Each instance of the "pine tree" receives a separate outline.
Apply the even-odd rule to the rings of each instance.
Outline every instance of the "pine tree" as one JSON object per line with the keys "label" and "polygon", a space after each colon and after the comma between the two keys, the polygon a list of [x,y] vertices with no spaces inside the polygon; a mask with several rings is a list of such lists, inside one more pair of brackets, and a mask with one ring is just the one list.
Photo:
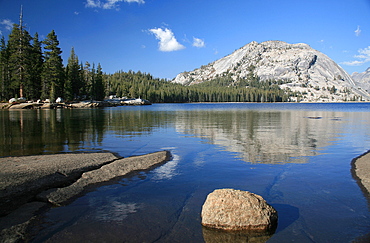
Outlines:
{"label": "pine tree", "polygon": [[40,98],[41,90],[41,77],[43,62],[43,57],[41,43],[38,37],[38,33],[36,33],[33,39],[33,44],[31,50],[31,64],[30,77],[30,81],[29,85],[26,90],[27,96],[29,98],[36,99]]}
{"label": "pine tree", "polygon": [[32,38],[22,25],[14,24],[11,34],[10,33],[7,47],[9,56],[8,63],[10,79],[10,83],[11,95],[17,97],[19,92],[19,97],[24,97],[24,88],[28,86],[30,81],[31,63],[30,57],[31,55],[31,46],[30,42]]}
{"label": "pine tree", "polygon": [[83,99],[86,95],[86,85],[84,75],[84,67],[82,62],[81,61],[79,68],[80,72],[79,75],[79,79],[81,83],[80,94],[79,99]]}
{"label": "pine tree", "polygon": [[95,63],[93,63],[92,68],[90,72],[90,83],[88,83],[89,91],[89,95],[91,100],[95,100],[96,99],[95,94],[96,93],[95,90],[95,80],[96,76]]}
{"label": "pine tree", "polygon": [[102,68],[100,64],[100,62],[97,67],[97,70],[95,80],[95,88],[94,86],[95,94],[95,99],[98,100],[103,100],[105,95],[104,88],[103,79],[103,75]]}
{"label": "pine tree", "polygon": [[89,97],[90,97],[92,77],[91,72],[90,66],[91,66],[89,62],[86,61],[84,67],[83,66],[83,71],[84,89],[84,96]]}
{"label": "pine tree", "polygon": [[66,69],[65,93],[65,99],[70,100],[72,100],[80,97],[82,93],[83,86],[82,71],[77,55],[76,55],[73,47],[72,46],[71,52]]}
{"label": "pine tree", "polygon": [[43,66],[42,79],[42,91],[41,98],[44,99],[49,98],[53,103],[57,97],[63,96],[64,80],[64,74],[63,61],[61,55],[62,51],[59,47],[59,42],[56,35],[53,29],[47,36],[45,40],[43,41],[45,52],[44,51],[45,61]]}
{"label": "pine tree", "polygon": [[0,47],[0,101],[3,101],[9,99],[9,94],[8,90],[9,84],[8,62],[9,57],[7,47],[6,49],[6,44],[4,36],[1,38]]}

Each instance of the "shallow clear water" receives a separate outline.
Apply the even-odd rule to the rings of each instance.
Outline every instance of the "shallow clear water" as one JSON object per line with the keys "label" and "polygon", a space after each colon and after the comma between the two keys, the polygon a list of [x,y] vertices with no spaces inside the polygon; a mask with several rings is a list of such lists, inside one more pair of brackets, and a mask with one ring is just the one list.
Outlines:
{"label": "shallow clear water", "polygon": [[[266,201],[277,209],[279,216],[278,228],[268,242],[348,242],[370,232],[370,215],[367,200],[351,174],[351,160],[370,149],[370,104],[262,104],[229,103],[225,104],[155,104],[151,106],[72,110],[14,110],[0,111],[0,156],[9,156],[66,152],[107,150],[125,157],[144,154],[165,149],[172,151],[173,160],[151,171],[137,173],[127,178],[118,179],[87,193],[67,206],[51,209],[45,216],[42,229],[34,241],[65,242],[192,242],[215,241],[216,233],[205,232],[200,225],[200,214],[202,205],[208,193],[219,188],[232,188],[251,191],[264,197]],[[233,240],[245,240],[247,236],[234,236]]]}

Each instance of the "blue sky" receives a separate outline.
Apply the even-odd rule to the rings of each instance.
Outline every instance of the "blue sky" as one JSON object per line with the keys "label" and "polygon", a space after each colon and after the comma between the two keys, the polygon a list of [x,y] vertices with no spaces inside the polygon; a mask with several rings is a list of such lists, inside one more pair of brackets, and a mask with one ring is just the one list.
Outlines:
{"label": "blue sky", "polygon": [[313,0],[309,1],[275,0],[215,0],[211,1],[197,0],[0,0],[0,32],[7,38],[10,32],[9,24],[19,22],[20,5],[23,5],[24,21],[29,32],[33,35],[37,32],[42,40],[51,30],[55,30],[63,52],[65,64],[73,46],[81,62],[101,63],[104,72],[113,73],[119,70],[130,70],[150,73],[155,77],[171,79],[181,72],[191,70],[214,61],[253,41],[261,42],[271,40],[279,40],[291,43],[305,43],[329,56],[349,73],[365,71],[370,65],[370,0]]}

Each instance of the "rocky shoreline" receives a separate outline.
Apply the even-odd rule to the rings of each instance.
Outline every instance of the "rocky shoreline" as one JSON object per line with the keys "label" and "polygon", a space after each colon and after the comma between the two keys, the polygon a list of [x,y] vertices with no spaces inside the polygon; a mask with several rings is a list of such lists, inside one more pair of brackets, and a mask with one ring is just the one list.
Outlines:
{"label": "rocky shoreline", "polygon": [[68,109],[79,108],[86,108],[109,107],[124,106],[147,105],[151,105],[151,102],[143,99],[129,99],[125,100],[115,100],[93,101],[88,101],[74,102],[66,103],[62,102],[56,103],[44,102],[38,103],[40,102],[32,102],[20,103],[16,102],[12,103],[0,103],[0,109],[55,109],[64,108]]}
{"label": "rocky shoreline", "polygon": [[126,158],[121,158],[111,153],[93,153],[61,154],[0,158],[0,236],[1,242],[13,242],[26,241],[30,239],[29,230],[30,226],[33,225],[40,215],[52,206],[58,206],[63,205],[82,194],[89,188],[94,187],[103,182],[129,175],[133,172],[147,170],[166,162],[171,158],[170,152],[166,151],[157,152],[145,155]]}

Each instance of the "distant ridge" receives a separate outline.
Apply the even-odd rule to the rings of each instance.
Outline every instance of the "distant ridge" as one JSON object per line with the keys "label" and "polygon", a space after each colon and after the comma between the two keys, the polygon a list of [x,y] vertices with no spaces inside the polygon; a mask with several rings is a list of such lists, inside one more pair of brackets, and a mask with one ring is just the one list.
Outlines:
{"label": "distant ridge", "polygon": [[357,86],[364,90],[365,91],[369,93],[370,91],[370,66],[366,71],[361,73],[355,72],[352,74],[352,78]]}
{"label": "distant ridge", "polygon": [[349,74],[345,72],[342,68],[331,59],[324,54],[303,43],[294,44],[290,44],[280,41],[268,41],[260,43],[253,41],[227,56],[189,72],[185,72],[178,74],[172,82],[179,83],[186,85],[192,85],[204,82],[221,77],[229,77],[233,80],[230,84],[241,79],[247,79],[252,73],[258,76],[261,81],[268,80],[281,80],[280,88],[301,94],[300,98],[294,97],[290,97],[290,101],[301,101],[324,102],[353,101],[370,100],[370,94],[357,85]]}

